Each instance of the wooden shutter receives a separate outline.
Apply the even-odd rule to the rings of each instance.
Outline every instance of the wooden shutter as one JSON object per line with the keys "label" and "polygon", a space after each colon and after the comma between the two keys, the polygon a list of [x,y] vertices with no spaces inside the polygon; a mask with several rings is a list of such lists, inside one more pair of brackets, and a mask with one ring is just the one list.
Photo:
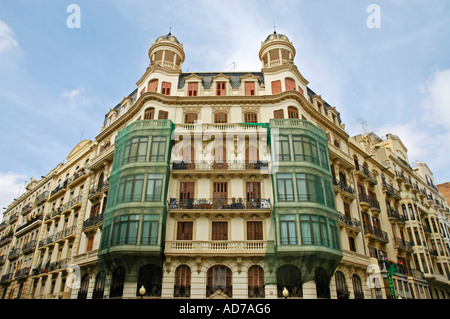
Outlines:
{"label": "wooden shutter", "polygon": [[285,84],[286,90],[295,90],[295,82],[294,80],[290,78],[286,78],[285,80]]}
{"label": "wooden shutter", "polygon": [[263,221],[248,221],[247,224],[247,240],[261,240],[263,239],[262,222]]}
{"label": "wooden shutter", "polygon": [[192,199],[194,198],[195,182],[180,182],[180,201],[182,201],[188,199]]}
{"label": "wooden shutter", "polygon": [[187,146],[183,148],[183,150],[182,161],[186,163],[194,163],[195,149],[193,146]]}
{"label": "wooden shutter", "polygon": [[251,96],[255,95],[255,82],[251,82],[247,81],[249,82],[244,82],[245,84],[245,95],[253,95]]}
{"label": "wooden shutter", "polygon": [[158,119],[168,119],[168,113],[169,112],[165,111],[160,110],[158,113]]}
{"label": "wooden shutter", "polygon": [[155,110],[152,106],[152,108],[146,109],[144,113],[144,120],[147,120],[154,119],[154,116]]}
{"label": "wooden shutter", "polygon": [[167,82],[162,82],[162,94],[166,95],[170,95],[171,87],[171,83]]}
{"label": "wooden shutter", "polygon": [[198,114],[194,113],[186,113],[185,116],[185,124],[194,124],[198,119]]}
{"label": "wooden shutter", "polygon": [[193,222],[191,221],[185,221],[181,222],[178,222],[177,227],[177,240],[192,240],[193,228]]}
{"label": "wooden shutter", "polygon": [[279,109],[281,110],[275,110],[274,113],[274,119],[284,119],[284,113],[283,109]]}
{"label": "wooden shutter", "polygon": [[298,85],[298,89],[301,94],[305,94],[304,93],[303,89],[299,86]]}
{"label": "wooden shutter", "polygon": [[225,146],[219,146],[215,148],[214,157],[214,163],[226,163],[227,154],[227,150]]}
{"label": "wooden shutter", "polygon": [[156,79],[152,80],[150,80],[148,84],[148,92],[157,92],[158,84],[158,80]]}
{"label": "wooden shutter", "polygon": [[216,85],[216,95],[221,96],[226,95],[226,82],[217,82]]}
{"label": "wooden shutter", "polygon": [[272,81],[271,85],[272,87],[272,94],[277,94],[282,92],[281,83],[281,81],[279,80],[277,81]]}
{"label": "wooden shutter", "polygon": [[227,228],[228,224],[227,222],[212,222],[212,240],[227,240],[228,238],[227,234],[228,226]]}
{"label": "wooden shutter", "polygon": [[93,248],[94,238],[93,234],[92,236],[88,238],[87,247],[86,251],[88,252],[92,250]]}
{"label": "wooden shutter", "polygon": [[244,122],[247,123],[257,123],[257,114],[253,112],[246,112],[248,113],[244,113]]}
{"label": "wooden shutter", "polygon": [[215,113],[214,116],[214,123],[227,123],[227,113]]}
{"label": "wooden shutter", "polygon": [[245,163],[256,163],[259,159],[259,155],[258,148],[255,146],[251,146],[248,146],[245,151]]}
{"label": "wooden shutter", "polygon": [[197,96],[198,94],[198,83],[196,82],[191,82],[189,83],[188,84],[188,96]]}
{"label": "wooden shutter", "polygon": [[293,107],[288,107],[288,118],[293,119],[298,119],[299,117],[299,113],[297,108]]}
{"label": "wooden shutter", "polygon": [[228,196],[227,191],[227,182],[214,182],[213,185],[213,208],[217,209],[218,208],[223,205],[227,204],[227,200]]}

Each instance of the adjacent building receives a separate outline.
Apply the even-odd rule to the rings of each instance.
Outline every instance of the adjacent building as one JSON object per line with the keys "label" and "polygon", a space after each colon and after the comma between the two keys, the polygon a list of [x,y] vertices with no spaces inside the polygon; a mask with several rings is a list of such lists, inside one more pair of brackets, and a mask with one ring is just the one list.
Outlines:
{"label": "adjacent building", "polygon": [[259,56],[263,68],[254,72],[182,72],[185,55],[182,44],[170,33],[156,39],[149,51],[150,63],[133,92],[108,112],[95,141],[81,141],[69,155],[66,163],[60,164],[46,176],[29,184],[25,193],[5,210],[0,228],[0,293],[3,298],[140,298],[144,287],[146,298],[282,298],[286,290],[290,298],[411,299],[450,298],[449,204],[434,184],[433,175],[425,163],[410,164],[406,149],[399,137],[389,134],[381,138],[372,133],[349,137],[338,111],[308,87],[308,82],[294,63],[296,49],[285,35],[274,32],[262,41]]}

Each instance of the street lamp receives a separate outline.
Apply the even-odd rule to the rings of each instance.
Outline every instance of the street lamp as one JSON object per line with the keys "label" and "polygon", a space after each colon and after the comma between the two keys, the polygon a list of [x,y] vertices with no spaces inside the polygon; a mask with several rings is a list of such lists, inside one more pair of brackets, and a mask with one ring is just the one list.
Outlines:
{"label": "street lamp", "polygon": [[282,292],[282,294],[285,298],[286,300],[289,295],[289,292],[285,286]]}
{"label": "street lamp", "polygon": [[141,295],[141,299],[143,299],[144,294],[145,296],[146,291],[143,285],[142,285],[140,289],[139,290],[139,294]]}

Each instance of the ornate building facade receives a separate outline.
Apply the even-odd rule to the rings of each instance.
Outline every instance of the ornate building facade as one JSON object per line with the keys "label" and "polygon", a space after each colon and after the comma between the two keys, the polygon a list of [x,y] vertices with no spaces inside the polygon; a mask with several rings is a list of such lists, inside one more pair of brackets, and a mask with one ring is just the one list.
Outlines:
{"label": "ornate building facade", "polygon": [[275,32],[262,41],[259,56],[263,68],[256,72],[181,72],[185,56],[182,43],[170,33],[157,39],[149,51],[150,63],[133,92],[107,113],[100,132],[93,141],[81,141],[69,155],[66,163],[58,166],[39,181],[32,180],[25,192],[5,210],[0,228],[0,293],[3,298],[69,298],[74,299],[121,298],[176,298],[282,298],[286,290],[290,298],[411,299],[450,298],[449,206],[434,184],[433,175],[425,163],[410,166],[406,148],[399,137],[389,134],[383,139],[372,133],[352,137],[347,134],[339,112],[308,87],[308,83],[294,63],[296,49],[286,36]]}

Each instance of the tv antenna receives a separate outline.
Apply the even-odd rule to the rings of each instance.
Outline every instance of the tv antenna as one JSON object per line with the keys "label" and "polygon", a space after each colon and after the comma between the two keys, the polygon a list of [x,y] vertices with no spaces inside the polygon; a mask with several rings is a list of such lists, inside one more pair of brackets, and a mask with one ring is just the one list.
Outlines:
{"label": "tv antenna", "polygon": [[358,119],[358,120],[362,126],[364,133],[365,134],[367,134],[368,130],[368,126],[366,121],[365,120],[361,118],[362,119]]}
{"label": "tv antenna", "polygon": [[237,63],[233,61],[228,67],[229,69],[232,68],[234,72],[236,69],[236,67],[239,65]]}

